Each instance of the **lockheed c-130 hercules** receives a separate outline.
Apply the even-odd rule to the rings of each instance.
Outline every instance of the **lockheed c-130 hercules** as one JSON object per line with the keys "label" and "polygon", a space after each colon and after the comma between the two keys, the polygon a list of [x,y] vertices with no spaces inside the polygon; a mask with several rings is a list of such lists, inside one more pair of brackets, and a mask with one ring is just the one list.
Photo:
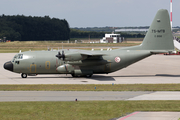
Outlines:
{"label": "lockheed c-130 hercules", "polygon": [[21,73],[21,77],[25,79],[28,75],[47,74],[71,74],[73,77],[78,76],[85,76],[90,77],[94,74],[105,74],[113,72],[119,70],[128,66],[136,62],[154,54],[163,53],[170,53],[174,51],[173,37],[172,35],[170,23],[169,15],[167,10],[161,9],[157,13],[145,37],[141,45],[107,51],[93,51],[73,49],[64,50],[56,51],[29,51],[23,52],[16,54],[12,60],[4,64],[4,68],[12,72]]}

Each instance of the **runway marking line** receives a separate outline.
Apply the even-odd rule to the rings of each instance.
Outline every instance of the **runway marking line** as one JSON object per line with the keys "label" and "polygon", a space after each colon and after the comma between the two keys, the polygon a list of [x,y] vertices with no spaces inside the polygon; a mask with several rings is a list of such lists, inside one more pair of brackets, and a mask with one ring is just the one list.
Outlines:
{"label": "runway marking line", "polygon": [[125,119],[134,115],[140,112],[135,112],[131,114],[130,114],[119,119],[116,120],[125,120]]}

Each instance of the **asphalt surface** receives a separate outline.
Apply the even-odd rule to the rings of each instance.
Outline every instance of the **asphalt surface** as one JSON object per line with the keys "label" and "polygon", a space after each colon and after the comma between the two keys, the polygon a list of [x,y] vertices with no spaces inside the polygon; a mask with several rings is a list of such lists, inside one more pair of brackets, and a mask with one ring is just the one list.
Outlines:
{"label": "asphalt surface", "polygon": [[127,100],[131,101],[136,100],[180,100],[180,92],[176,91],[159,91],[155,92],[145,91],[125,91],[121,92],[117,91],[0,91],[0,102],[5,101],[75,101],[76,99],[79,101],[94,101],[98,100],[102,101],[111,100]]}
{"label": "asphalt surface", "polygon": [[126,116],[116,119],[111,119],[114,120],[178,120],[180,117],[180,112],[135,112],[133,113],[132,113]]}
{"label": "asphalt surface", "polygon": [[169,56],[163,55],[154,55],[140,61],[128,67],[113,73],[107,74],[102,74],[94,75],[90,78],[85,78],[81,77],[77,78],[72,78],[72,76],[63,74],[49,75],[28,76],[28,78],[24,79],[22,79],[20,74],[15,73],[8,71],[3,68],[4,63],[11,60],[15,54],[16,53],[0,53],[1,58],[0,59],[0,71],[0,84],[113,84],[111,83],[118,84],[155,84],[176,83],[180,83],[180,56],[178,55],[173,55]]}
{"label": "asphalt surface", "polygon": [[0,91],[0,101],[75,101],[76,99],[79,101],[83,101],[100,100],[127,100],[131,98],[133,98],[137,96],[152,93],[150,92],[119,92],[103,91],[99,92],[91,91]]}

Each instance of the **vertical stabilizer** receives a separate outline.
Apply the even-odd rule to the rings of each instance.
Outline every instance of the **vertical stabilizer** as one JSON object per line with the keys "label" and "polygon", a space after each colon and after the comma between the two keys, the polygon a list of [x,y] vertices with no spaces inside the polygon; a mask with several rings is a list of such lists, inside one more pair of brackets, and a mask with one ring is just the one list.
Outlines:
{"label": "vertical stabilizer", "polygon": [[141,45],[140,49],[145,50],[160,50],[173,51],[174,49],[173,38],[171,30],[170,21],[169,15],[167,10],[163,9],[162,9],[158,11],[148,31]]}

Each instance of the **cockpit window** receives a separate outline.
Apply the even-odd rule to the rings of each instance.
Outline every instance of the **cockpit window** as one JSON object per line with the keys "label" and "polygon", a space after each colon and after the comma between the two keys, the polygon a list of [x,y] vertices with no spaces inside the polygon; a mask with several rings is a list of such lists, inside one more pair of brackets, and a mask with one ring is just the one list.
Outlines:
{"label": "cockpit window", "polygon": [[13,62],[17,59],[23,59],[23,54],[16,54],[13,59],[12,62]]}
{"label": "cockpit window", "polygon": [[18,58],[16,59],[23,59],[23,54],[18,54]]}
{"label": "cockpit window", "polygon": [[21,63],[19,61],[15,61],[16,65],[17,64]]}
{"label": "cockpit window", "polygon": [[13,63],[17,57],[16,55],[15,55],[12,61]]}

